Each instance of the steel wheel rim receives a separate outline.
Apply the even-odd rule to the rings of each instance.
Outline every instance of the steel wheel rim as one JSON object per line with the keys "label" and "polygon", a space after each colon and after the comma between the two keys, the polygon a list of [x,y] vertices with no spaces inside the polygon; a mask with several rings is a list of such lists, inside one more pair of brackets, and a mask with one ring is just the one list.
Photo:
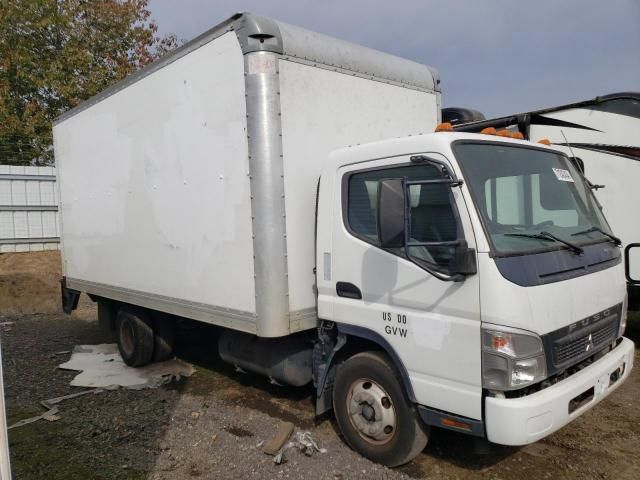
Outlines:
{"label": "steel wheel rim", "polygon": [[392,400],[388,393],[375,381],[368,379],[358,379],[350,385],[347,396],[346,403],[349,420],[356,431],[365,441],[377,445],[387,444],[395,435],[397,424],[397,418]]}

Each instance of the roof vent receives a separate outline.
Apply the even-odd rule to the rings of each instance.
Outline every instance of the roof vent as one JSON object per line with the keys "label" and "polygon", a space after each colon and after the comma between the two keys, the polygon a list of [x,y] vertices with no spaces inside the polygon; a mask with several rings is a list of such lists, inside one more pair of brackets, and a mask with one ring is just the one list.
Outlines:
{"label": "roof vent", "polygon": [[259,47],[272,46],[277,47],[278,43],[277,39],[274,35],[263,33],[255,33],[257,34],[248,35],[248,48],[262,49],[260,48],[254,48]]}
{"label": "roof vent", "polygon": [[241,16],[234,26],[244,54],[256,51],[269,51],[282,54],[282,38],[277,23],[267,18],[246,13]]}

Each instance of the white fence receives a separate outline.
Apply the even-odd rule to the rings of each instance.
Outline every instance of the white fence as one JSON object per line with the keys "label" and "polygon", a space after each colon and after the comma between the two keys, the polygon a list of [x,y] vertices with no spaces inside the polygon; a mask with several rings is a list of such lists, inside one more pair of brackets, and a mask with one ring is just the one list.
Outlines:
{"label": "white fence", "polygon": [[59,239],[58,196],[54,167],[28,167],[0,165],[0,253],[48,250],[54,250],[59,248]]}

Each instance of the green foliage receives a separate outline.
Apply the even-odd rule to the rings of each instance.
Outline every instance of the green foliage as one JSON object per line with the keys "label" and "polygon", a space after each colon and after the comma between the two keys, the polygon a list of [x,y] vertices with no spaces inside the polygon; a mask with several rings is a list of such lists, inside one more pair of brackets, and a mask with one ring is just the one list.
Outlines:
{"label": "green foliage", "polygon": [[57,116],[151,62],[158,56],[175,47],[177,43],[175,36],[157,37],[157,25],[150,19],[149,0],[0,0],[0,164],[50,164],[53,160],[51,123]]}

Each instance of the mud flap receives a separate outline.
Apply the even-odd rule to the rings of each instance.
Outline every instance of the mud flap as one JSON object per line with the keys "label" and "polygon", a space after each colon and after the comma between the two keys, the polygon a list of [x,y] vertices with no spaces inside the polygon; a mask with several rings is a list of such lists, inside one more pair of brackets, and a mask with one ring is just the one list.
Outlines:
{"label": "mud flap", "polygon": [[61,287],[61,298],[62,308],[65,313],[70,314],[77,308],[78,303],[81,291],[79,291],[67,288],[66,283],[66,277],[62,277],[60,281]]}

